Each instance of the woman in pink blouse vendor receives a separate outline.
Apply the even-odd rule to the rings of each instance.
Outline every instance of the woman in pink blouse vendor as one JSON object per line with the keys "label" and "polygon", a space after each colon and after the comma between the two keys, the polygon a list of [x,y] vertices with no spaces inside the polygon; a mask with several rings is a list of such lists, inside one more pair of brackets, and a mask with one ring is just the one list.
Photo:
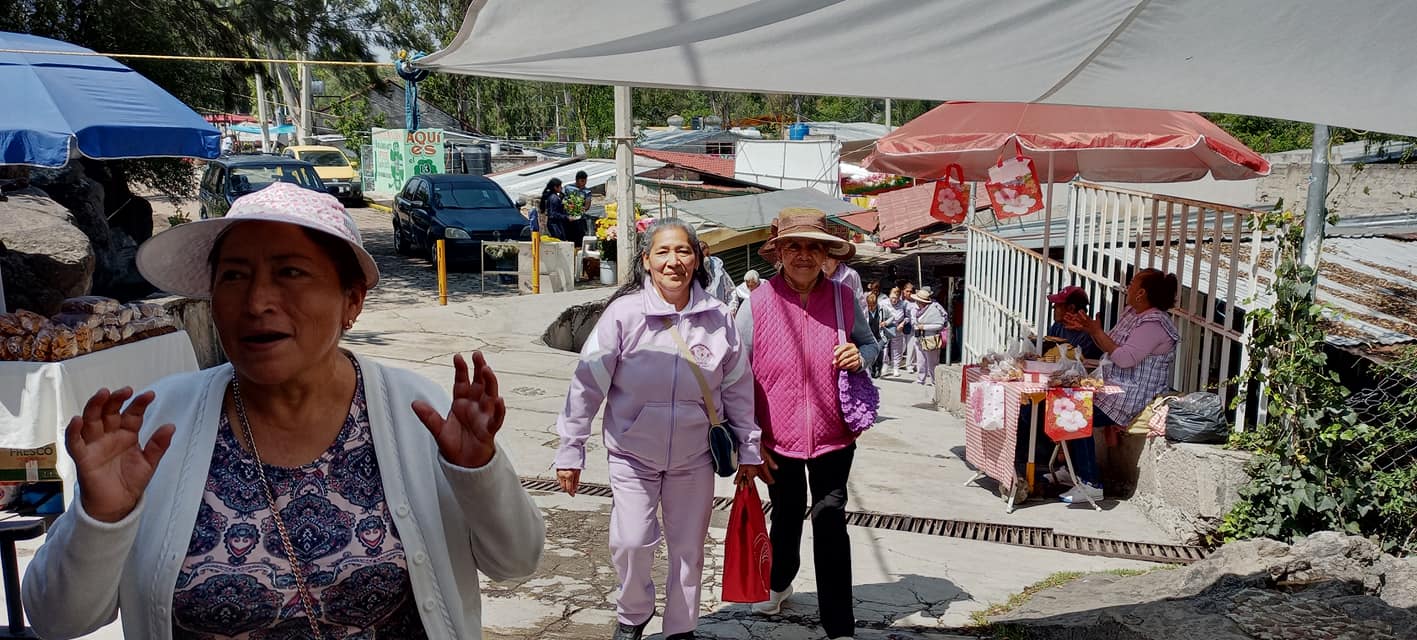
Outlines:
{"label": "woman in pink blouse vendor", "polygon": [[[1102,373],[1107,385],[1122,387],[1122,394],[1097,394],[1094,399],[1094,428],[1130,424],[1151,400],[1171,387],[1176,348],[1180,336],[1168,312],[1175,304],[1179,287],[1177,276],[1154,269],[1145,269],[1136,273],[1127,288],[1125,309],[1110,332],[1102,330],[1100,322],[1079,311],[1068,314],[1061,319],[1067,328],[1086,332],[1106,354]],[[1091,437],[1069,441],[1070,451],[1078,477],[1072,489],[1060,497],[1065,502],[1077,502],[1089,497],[1095,500],[1103,497],[1100,469],[1097,463],[1095,442]]]}

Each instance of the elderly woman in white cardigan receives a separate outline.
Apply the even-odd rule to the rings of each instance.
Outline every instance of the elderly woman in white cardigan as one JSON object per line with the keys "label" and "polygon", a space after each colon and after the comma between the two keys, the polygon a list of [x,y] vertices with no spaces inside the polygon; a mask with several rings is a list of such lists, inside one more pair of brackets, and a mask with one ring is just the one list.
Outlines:
{"label": "elderly woman in white cardigan", "polygon": [[24,604],[38,634],[49,639],[81,637],[121,616],[128,638],[297,637],[479,638],[478,572],[496,580],[530,575],[539,563],[544,537],[544,523],[495,438],[506,413],[496,377],[478,353],[469,365],[456,355],[452,398],[427,378],[343,351],[338,345],[361,311],[365,293],[378,282],[378,271],[348,214],[333,197],[278,182],[236,201],[227,217],[179,225],[153,238],[139,251],[138,264],[145,277],[166,291],[211,298],[216,329],[231,365],[166,378],[144,392],[100,390],[70,423],[64,436],[78,472],[78,494],[29,565],[22,590]]}

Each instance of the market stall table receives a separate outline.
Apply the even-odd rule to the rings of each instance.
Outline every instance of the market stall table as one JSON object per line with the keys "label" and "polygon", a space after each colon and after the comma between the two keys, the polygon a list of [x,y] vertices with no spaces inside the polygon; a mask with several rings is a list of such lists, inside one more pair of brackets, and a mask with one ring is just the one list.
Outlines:
{"label": "market stall table", "polygon": [[63,481],[66,505],[71,496],[76,473],[63,442],[62,434],[70,419],[81,412],[88,399],[101,388],[117,389],[128,385],[139,391],[167,375],[198,370],[196,358],[189,336],[185,331],[176,331],[58,362],[0,362],[0,447],[22,449],[37,448],[54,443],[57,454],[56,470]]}
{"label": "market stall table", "polygon": [[[964,370],[962,394],[966,402],[965,432],[966,438],[966,461],[977,469],[976,473],[965,485],[985,475],[997,481],[1008,496],[1006,508],[1011,514],[1014,509],[1021,479],[1017,474],[1015,456],[1019,428],[1017,407],[1027,403],[1033,406],[1030,433],[1036,435],[1036,425],[1044,413],[1037,408],[1042,405],[1048,389],[1046,374],[1024,373],[1025,380],[997,382],[1003,393],[1002,425],[998,428],[984,429],[980,422],[980,417],[973,409],[974,399],[969,396],[976,388],[974,383],[991,381],[978,365],[967,365]],[[1123,391],[1120,387],[1110,385],[1097,389],[1088,389],[1098,394],[1115,394]],[[1035,459],[1037,444],[1036,437],[1030,437],[1027,461]],[[1094,501],[1088,500],[1094,508],[1098,508]]]}

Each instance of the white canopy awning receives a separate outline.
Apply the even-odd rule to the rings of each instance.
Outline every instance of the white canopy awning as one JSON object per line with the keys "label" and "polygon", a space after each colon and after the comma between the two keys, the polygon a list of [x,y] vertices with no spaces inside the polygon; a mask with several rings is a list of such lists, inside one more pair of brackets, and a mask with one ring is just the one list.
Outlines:
{"label": "white canopy awning", "polygon": [[418,65],[436,71],[548,81],[852,96],[1046,103],[1240,113],[1403,134],[1417,134],[1417,83],[1411,80],[1417,45],[1410,31],[1417,22],[1417,2],[1382,0],[1022,0],[893,1],[889,0],[595,0],[473,0],[460,32],[447,48],[420,60]]}

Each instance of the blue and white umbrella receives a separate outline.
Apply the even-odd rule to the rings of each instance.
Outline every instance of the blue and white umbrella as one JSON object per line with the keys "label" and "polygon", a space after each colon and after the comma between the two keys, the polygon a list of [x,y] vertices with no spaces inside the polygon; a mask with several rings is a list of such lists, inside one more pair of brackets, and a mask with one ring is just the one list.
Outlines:
{"label": "blue and white umbrella", "polygon": [[163,157],[217,158],[220,153],[220,132],[185,104],[143,76],[106,56],[63,54],[92,51],[73,44],[26,34],[0,32],[0,49],[26,53],[0,53],[0,148],[0,163],[62,168],[76,154],[95,159]]}

